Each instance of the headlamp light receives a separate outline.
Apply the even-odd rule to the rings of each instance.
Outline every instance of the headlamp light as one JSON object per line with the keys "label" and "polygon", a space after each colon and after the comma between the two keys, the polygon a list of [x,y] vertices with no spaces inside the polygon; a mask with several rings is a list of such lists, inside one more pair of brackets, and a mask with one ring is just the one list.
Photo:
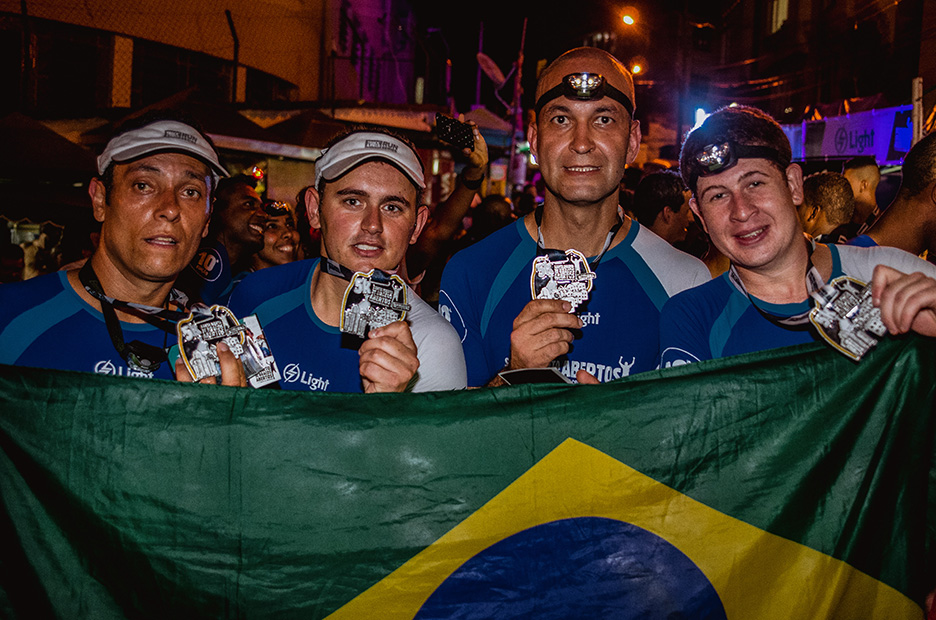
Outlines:
{"label": "headlamp light", "polygon": [[583,72],[566,75],[558,85],[543,93],[536,102],[535,111],[537,116],[544,106],[551,101],[560,97],[582,100],[599,100],[605,97],[611,98],[622,104],[627,111],[629,115],[633,116],[634,106],[630,97],[607,82],[603,76],[599,74]]}
{"label": "headlamp light", "polygon": [[779,151],[771,147],[758,145],[742,145],[729,141],[707,145],[693,157],[701,169],[696,170],[697,176],[706,176],[719,173],[729,169],[736,165],[740,159],[762,158],[777,163],[783,170],[792,163],[781,158]]}

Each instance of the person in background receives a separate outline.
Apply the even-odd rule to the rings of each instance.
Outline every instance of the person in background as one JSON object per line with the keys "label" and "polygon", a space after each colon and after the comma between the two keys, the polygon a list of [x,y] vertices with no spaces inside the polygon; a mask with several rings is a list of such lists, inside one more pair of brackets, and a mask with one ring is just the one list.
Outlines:
{"label": "person in background", "polygon": [[210,305],[227,299],[235,282],[233,277],[249,268],[252,256],[263,247],[264,224],[267,218],[262,209],[262,200],[256,190],[256,179],[247,175],[238,175],[220,180],[214,199],[212,215],[208,234],[189,266],[179,278],[178,287],[194,302],[198,301]]}
{"label": "person in background", "polygon": [[865,233],[850,241],[849,245],[871,246],[875,245],[896,247],[916,255],[926,254],[931,262],[936,256],[936,133],[931,133],[914,145],[906,156],[902,164],[902,181],[896,197],[892,203]]}
{"label": "person in background", "polygon": [[486,142],[474,122],[469,122],[472,128],[474,140],[474,150],[464,149],[462,153],[469,161],[458,176],[455,187],[451,194],[432,211],[423,232],[407,252],[400,274],[407,282],[416,289],[425,301],[434,304],[437,299],[439,282],[442,270],[452,251],[452,244],[463,232],[463,220],[478,197],[478,193],[484,181],[488,162],[488,152]]}
{"label": "person in background", "polygon": [[845,243],[848,239],[846,229],[851,221],[855,205],[852,187],[844,175],[835,172],[823,171],[805,177],[803,183],[803,202],[798,207],[798,216],[805,232],[821,243]]}
{"label": "person in background", "polygon": [[296,228],[295,209],[287,203],[279,201],[266,201],[263,206],[263,210],[267,217],[264,227],[263,248],[251,257],[252,272],[265,268],[285,264],[298,260],[299,247],[299,234]]}
{"label": "person in background", "polygon": [[654,232],[669,244],[674,245],[685,240],[687,235],[687,228],[692,220],[692,214],[688,205],[690,194],[677,173],[668,170],[650,173],[642,179],[634,193],[633,210],[639,223]]}
{"label": "person in background", "polygon": [[851,238],[866,231],[879,213],[876,194],[881,178],[880,170],[874,156],[858,156],[846,161],[843,166],[843,174],[851,185],[855,201],[855,207],[851,222],[852,226],[847,232]]}

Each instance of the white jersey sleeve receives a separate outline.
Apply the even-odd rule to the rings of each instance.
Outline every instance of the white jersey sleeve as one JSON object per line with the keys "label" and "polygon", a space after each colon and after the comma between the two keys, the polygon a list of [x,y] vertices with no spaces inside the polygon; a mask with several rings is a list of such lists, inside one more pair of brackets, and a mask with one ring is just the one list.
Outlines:
{"label": "white jersey sleeve", "polygon": [[408,288],[407,294],[412,307],[407,316],[410,323],[412,335],[417,348],[417,356],[420,363],[416,382],[412,391],[417,392],[464,389],[467,385],[467,376],[465,359],[459,336],[449,322]]}

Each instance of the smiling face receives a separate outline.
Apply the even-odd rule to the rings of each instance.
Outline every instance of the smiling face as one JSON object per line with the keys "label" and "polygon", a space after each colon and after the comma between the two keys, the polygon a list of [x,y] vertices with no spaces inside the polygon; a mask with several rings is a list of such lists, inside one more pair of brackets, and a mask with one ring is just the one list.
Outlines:
{"label": "smiling face", "polygon": [[325,184],[322,195],[312,188],[307,194],[307,207],[312,227],[322,229],[322,256],[333,259],[353,271],[368,271],[373,268],[394,272],[402,260],[408,246],[416,241],[427,219],[428,209],[418,202],[419,194],[412,182],[393,165],[380,161],[370,161],[359,166],[338,179]]}
{"label": "smiling face", "polygon": [[98,252],[102,259],[113,265],[128,282],[171,282],[190,261],[207,231],[209,212],[209,171],[207,165],[190,156],[176,153],[163,153],[149,156],[128,164],[114,164],[113,183],[109,193],[99,179],[94,179],[90,188],[95,218],[102,223]]}
{"label": "smiling face", "polygon": [[739,268],[765,273],[777,270],[793,259],[801,248],[796,241],[804,236],[797,216],[796,205],[802,202],[802,171],[794,163],[781,172],[778,166],[765,159],[742,159],[726,172],[698,178],[696,195],[689,203],[710,236],[713,244]]}
{"label": "smiling face", "polygon": [[254,188],[244,183],[236,183],[217,193],[215,207],[215,216],[220,219],[219,236],[226,245],[232,244],[255,251],[262,247],[264,235],[264,225],[266,218],[260,207],[262,203],[260,197]]}
{"label": "smiling face", "polygon": [[264,246],[253,258],[254,269],[258,269],[284,264],[297,260],[299,244],[299,235],[292,218],[289,214],[268,218],[264,228]]}
{"label": "smiling face", "polygon": [[[617,206],[617,194],[626,165],[636,157],[640,142],[639,122],[634,121],[621,103],[608,97],[597,100],[578,100],[559,96],[545,105],[529,129],[529,140],[547,188],[547,197],[571,204],[585,205],[612,202]],[[633,85],[626,71],[609,57],[596,51],[561,58],[548,69],[538,84],[537,97],[557,85],[566,74],[584,72],[601,74],[612,85],[633,99]]]}

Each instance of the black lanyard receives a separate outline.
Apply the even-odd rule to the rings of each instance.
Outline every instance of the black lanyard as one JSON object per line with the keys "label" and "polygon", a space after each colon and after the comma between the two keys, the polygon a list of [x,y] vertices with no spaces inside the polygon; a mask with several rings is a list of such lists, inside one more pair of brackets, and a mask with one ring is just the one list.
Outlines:
{"label": "black lanyard", "polygon": [[[90,258],[79,271],[79,279],[87,292],[100,302],[106,326],[114,348],[131,368],[147,372],[155,372],[168,357],[165,349],[136,340],[125,343],[119,320],[116,315],[115,307],[143,319],[148,323],[163,330],[168,334],[175,334],[175,326],[177,322],[189,316],[189,312],[182,312],[114,299],[106,295],[93,269]],[[185,309],[188,301],[187,296],[173,288],[165,303],[173,303]]]}
{"label": "black lanyard", "polygon": [[[348,268],[334,260],[329,258],[323,258],[324,268],[326,273],[343,279],[350,282],[355,274],[364,272],[353,272]],[[374,268],[370,278],[379,283],[385,283],[390,282],[392,275],[379,269]]]}
{"label": "black lanyard", "polygon": [[[729,278],[732,283],[766,319],[777,325],[787,328],[799,329],[810,325],[809,316],[811,309],[791,316],[782,316],[771,313],[760,305],[748,292],[733,263],[729,269]],[[807,267],[805,277],[808,296],[807,301],[824,286],[824,282],[816,267],[812,263],[811,257],[815,247],[814,241],[807,241]]]}
{"label": "black lanyard", "polygon": [[[541,225],[544,209],[543,204],[539,204],[536,208],[534,215],[537,227],[537,256],[547,255],[551,260],[562,260],[566,258],[566,251],[546,248],[544,240],[541,231]],[[624,221],[619,208],[618,215],[618,222],[611,227],[606,237],[602,250],[589,264],[590,269],[594,272],[605,254],[609,249],[614,238],[623,225]]]}

